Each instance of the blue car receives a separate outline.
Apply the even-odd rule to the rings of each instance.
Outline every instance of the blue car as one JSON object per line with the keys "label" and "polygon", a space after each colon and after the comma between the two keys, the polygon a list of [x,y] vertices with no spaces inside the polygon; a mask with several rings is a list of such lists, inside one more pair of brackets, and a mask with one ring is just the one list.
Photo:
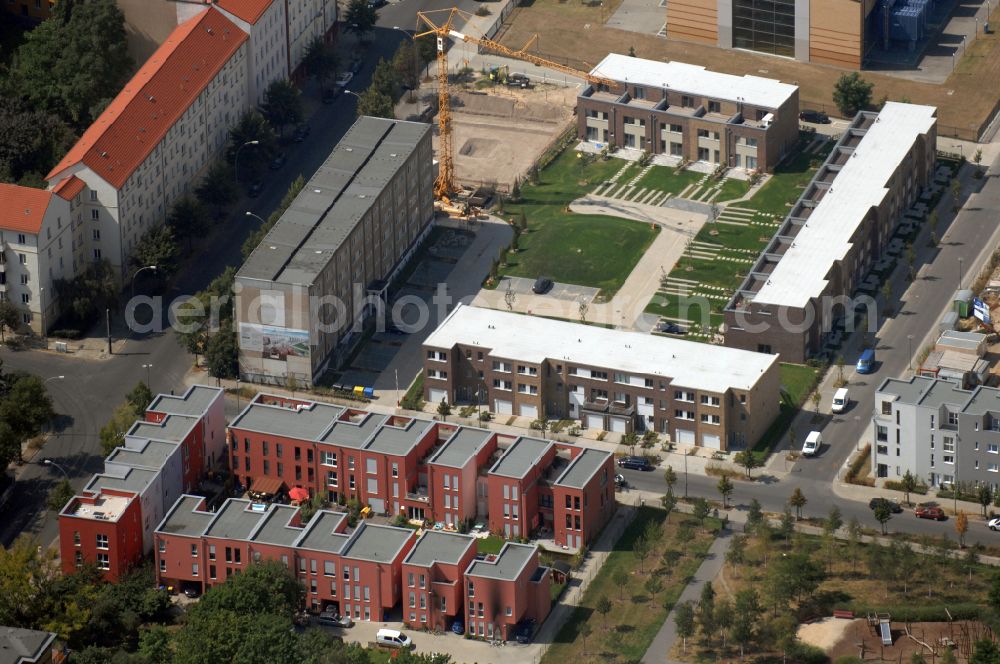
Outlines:
{"label": "blue car", "polygon": [[860,374],[868,374],[874,372],[875,368],[875,353],[874,349],[865,349],[856,364],[856,371]]}
{"label": "blue car", "polygon": [[460,619],[456,619],[451,626],[451,631],[455,634],[459,635],[463,635],[465,631],[463,621]]}

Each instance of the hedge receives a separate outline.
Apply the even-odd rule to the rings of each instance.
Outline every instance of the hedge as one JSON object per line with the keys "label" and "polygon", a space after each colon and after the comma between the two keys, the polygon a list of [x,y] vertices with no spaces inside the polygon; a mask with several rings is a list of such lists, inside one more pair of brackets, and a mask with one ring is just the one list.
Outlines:
{"label": "hedge", "polygon": [[[889,490],[899,491],[905,493],[905,490],[900,481],[890,480],[885,482],[885,488]],[[928,494],[929,487],[923,484],[917,484],[913,490],[908,493],[924,495]]]}

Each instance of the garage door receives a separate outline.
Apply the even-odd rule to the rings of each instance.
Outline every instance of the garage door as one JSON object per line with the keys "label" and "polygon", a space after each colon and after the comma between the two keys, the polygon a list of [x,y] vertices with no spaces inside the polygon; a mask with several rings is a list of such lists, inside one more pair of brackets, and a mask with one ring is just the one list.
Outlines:
{"label": "garage door", "polygon": [[369,498],[369,505],[372,511],[376,514],[385,514],[385,505],[383,499]]}
{"label": "garage door", "polygon": [[429,401],[434,404],[439,404],[443,399],[447,400],[447,390],[439,389],[429,389]]}
{"label": "garage door", "polygon": [[537,406],[524,404],[519,405],[520,415],[525,417],[538,418],[538,410]]}
{"label": "garage door", "polygon": [[612,417],[610,418],[611,430],[612,432],[625,433],[627,428],[627,424],[625,419]]}
{"label": "garage door", "polygon": [[695,440],[695,435],[693,431],[685,430],[676,430],[677,443],[681,444],[694,445],[696,441]]}
{"label": "garage door", "polygon": [[597,415],[587,414],[585,422],[586,428],[590,429],[603,430],[604,426],[604,419],[602,415]]}
{"label": "garage door", "polygon": [[702,434],[702,446],[711,449],[721,449],[721,439],[719,435]]}
{"label": "garage door", "polygon": [[507,415],[512,415],[513,411],[512,402],[503,400],[496,399],[494,402],[494,412],[498,414]]}

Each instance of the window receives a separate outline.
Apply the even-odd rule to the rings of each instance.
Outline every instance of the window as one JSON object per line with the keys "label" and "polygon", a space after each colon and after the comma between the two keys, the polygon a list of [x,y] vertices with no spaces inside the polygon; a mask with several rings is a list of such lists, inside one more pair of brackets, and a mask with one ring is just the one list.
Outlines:
{"label": "window", "polygon": [[955,452],[955,447],[954,438],[946,435],[943,439],[943,443],[942,448],[944,452]]}
{"label": "window", "polygon": [[892,401],[881,401],[881,413],[884,415],[891,415],[892,411]]}
{"label": "window", "polygon": [[320,457],[322,465],[326,465],[334,467],[338,466],[337,465],[337,456],[336,452],[322,451]]}
{"label": "window", "polygon": [[[73,539],[74,543],[74,546],[80,546],[81,541],[80,540],[80,535],[78,531],[74,531]],[[161,540],[159,543],[159,550],[161,553],[165,551],[165,542]]]}
{"label": "window", "polygon": [[324,576],[336,576],[336,567],[334,562],[330,561],[324,561]]}
{"label": "window", "polygon": [[701,395],[700,399],[700,403],[704,405],[708,405],[717,407],[720,406],[720,398],[712,396],[705,395]]}
{"label": "window", "polygon": [[99,210],[95,209],[91,209],[91,218],[96,221],[100,219]]}
{"label": "window", "polygon": [[198,563],[192,563],[192,576],[194,577],[198,577],[200,571]]}
{"label": "window", "polygon": [[732,0],[733,47],[740,48],[788,57],[794,57],[795,17],[796,0]]}
{"label": "window", "polygon": [[510,616],[512,616],[512,609],[510,606],[506,606],[505,609],[505,615],[509,617]]}
{"label": "window", "polygon": [[109,549],[109,540],[108,535],[104,534],[96,534],[96,545],[98,549]]}
{"label": "window", "polygon": [[215,565],[210,565],[209,568],[209,578],[213,580],[217,579],[217,569]]}
{"label": "window", "polygon": [[[471,580],[468,583],[468,597],[474,597],[474,584]],[[471,605],[470,607],[470,612],[471,610]]]}
{"label": "window", "polygon": [[994,473],[998,472],[998,464],[996,463],[990,463],[987,468],[988,472],[994,472]]}
{"label": "window", "polygon": [[198,545],[196,544],[191,544],[190,547],[191,553],[191,557],[198,557]]}
{"label": "window", "polygon": [[[162,574],[166,572],[166,560],[160,558],[159,563],[159,570]],[[82,556],[79,551],[77,554],[82,562]],[[78,566],[81,563],[77,562]]]}
{"label": "window", "polygon": [[989,453],[996,454],[1000,451],[1000,449],[997,444],[990,444],[987,446],[987,450]]}
{"label": "window", "polygon": [[98,229],[92,229],[92,239],[95,241],[100,241],[100,230]]}
{"label": "window", "polygon": [[708,101],[708,112],[715,113],[721,113],[721,106],[720,102],[714,101]]}
{"label": "window", "polygon": [[876,437],[877,441],[886,442],[888,441],[888,431],[886,426],[880,425],[876,425]]}
{"label": "window", "polygon": [[97,553],[96,559],[98,568],[102,570],[110,570],[110,559],[109,554],[103,553]]}

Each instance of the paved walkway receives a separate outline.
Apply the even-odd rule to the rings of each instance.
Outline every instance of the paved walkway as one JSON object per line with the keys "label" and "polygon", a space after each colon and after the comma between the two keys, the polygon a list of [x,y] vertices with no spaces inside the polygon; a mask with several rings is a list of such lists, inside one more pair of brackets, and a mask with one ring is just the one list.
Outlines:
{"label": "paved walkway", "polygon": [[[694,576],[681,595],[677,604],[689,601],[696,603],[699,599],[704,585],[713,581],[720,572],[725,561],[725,557],[731,542],[731,533],[728,529],[721,532],[712,544],[705,559],[699,567]],[[678,638],[675,619],[675,610],[672,608],[659,631],[642,659],[642,664],[675,664],[674,660],[669,660],[669,654]]]}

